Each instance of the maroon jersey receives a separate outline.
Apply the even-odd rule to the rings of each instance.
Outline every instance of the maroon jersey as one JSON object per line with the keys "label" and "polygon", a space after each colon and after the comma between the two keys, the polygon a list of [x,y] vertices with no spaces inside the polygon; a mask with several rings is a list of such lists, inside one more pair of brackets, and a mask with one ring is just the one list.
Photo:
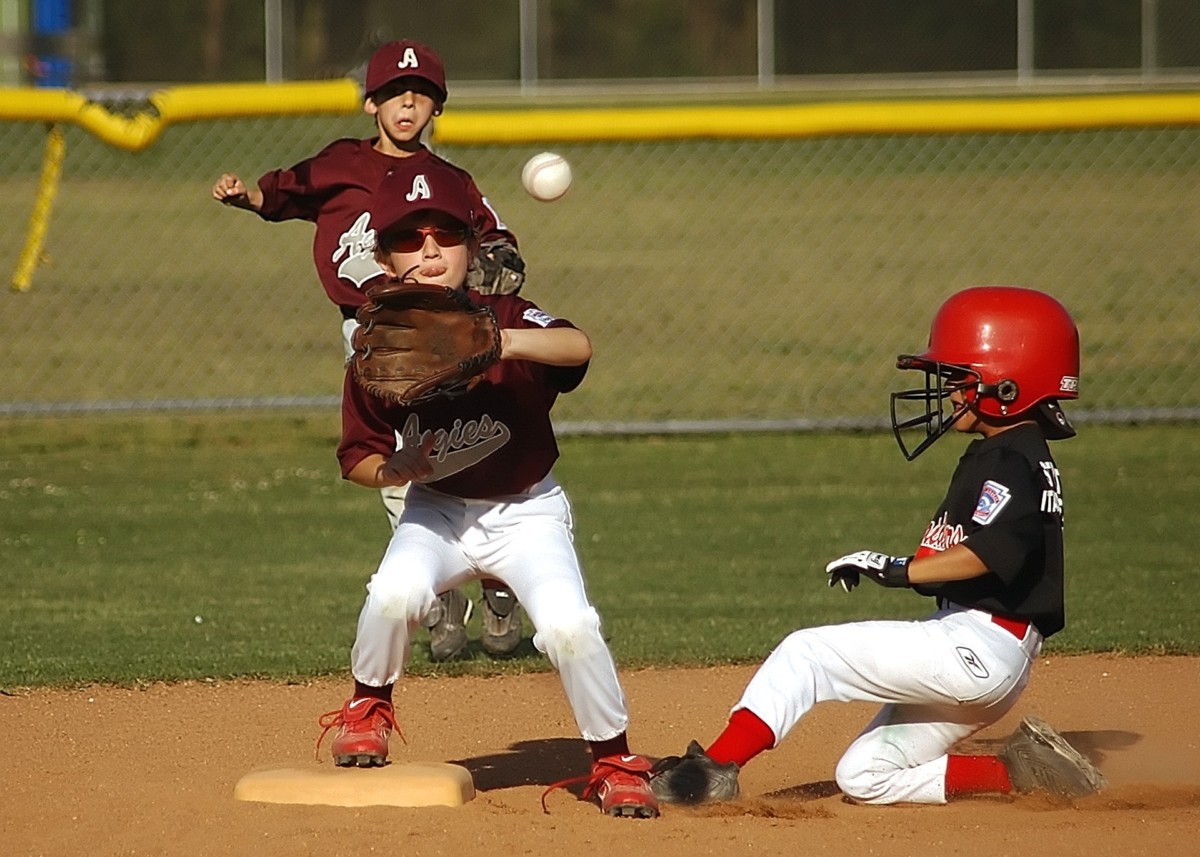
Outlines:
{"label": "maroon jersey", "polygon": [[[343,430],[337,456],[344,476],[372,452],[388,457],[401,445],[419,444],[424,433],[432,432],[435,440],[430,458],[434,466],[434,478],[425,484],[439,491],[464,498],[486,498],[521,493],[547,476],[559,453],[549,413],[559,393],[572,391],[583,379],[588,366],[558,367],[522,360],[504,360],[489,368],[482,380],[468,393],[454,398],[440,398],[411,407],[400,406],[369,394],[353,379],[352,368],[347,369],[343,398]],[[574,327],[569,321],[554,318],[530,302],[514,295],[481,295],[471,291],[473,301],[493,307],[501,329],[561,327]]]}
{"label": "maroon jersey", "polygon": [[[349,316],[365,302],[364,291],[384,274],[373,258],[375,233],[370,223],[370,197],[383,177],[396,165],[398,159],[373,149],[374,140],[343,139],[333,142],[316,155],[288,169],[268,172],[257,180],[264,197],[259,216],[273,222],[299,218],[316,223],[312,254],[318,275],[329,298]],[[484,241],[502,239],[517,243],[479,191],[469,173],[458,168],[423,147],[408,157],[420,160],[439,161],[460,174],[475,205],[476,227]]]}

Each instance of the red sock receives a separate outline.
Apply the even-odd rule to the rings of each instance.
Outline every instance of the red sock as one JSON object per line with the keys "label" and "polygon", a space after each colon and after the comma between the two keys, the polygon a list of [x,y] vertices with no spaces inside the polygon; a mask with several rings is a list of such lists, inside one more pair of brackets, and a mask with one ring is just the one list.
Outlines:
{"label": "red sock", "polygon": [[735,762],[742,767],[751,759],[760,753],[775,746],[776,738],[770,727],[756,715],[746,709],[737,709],[731,716],[727,726],[707,750],[709,756],[719,763]]}
{"label": "red sock", "polygon": [[595,761],[612,755],[630,755],[626,733],[622,732],[614,738],[603,741],[588,742]]}
{"label": "red sock", "polygon": [[948,755],[945,779],[945,794],[948,799],[957,796],[982,793],[1011,793],[1013,789],[1006,767],[997,756]]}
{"label": "red sock", "polygon": [[391,704],[392,698],[393,685],[389,684],[379,687],[370,686],[362,683],[355,680],[354,698],[367,697],[381,699]]}

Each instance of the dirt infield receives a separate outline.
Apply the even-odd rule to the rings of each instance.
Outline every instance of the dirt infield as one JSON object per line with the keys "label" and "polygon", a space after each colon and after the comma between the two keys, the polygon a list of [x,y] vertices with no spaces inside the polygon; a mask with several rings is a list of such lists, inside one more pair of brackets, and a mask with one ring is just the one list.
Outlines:
{"label": "dirt infield", "polygon": [[[874,710],[866,705],[820,705],[779,748],[754,760],[742,773],[743,799],[733,804],[690,810],[668,808],[658,821],[611,820],[563,790],[549,795],[547,815],[538,803],[545,784],[586,771],[588,758],[553,673],[496,678],[411,679],[397,690],[397,707],[409,744],[392,743],[394,759],[456,761],[471,769],[479,795],[464,807],[428,809],[302,807],[240,802],[231,796],[238,778],[256,767],[312,763],[317,715],[340,705],[347,683],[326,681],[305,685],[229,682],[25,692],[0,697],[0,725],[6,738],[0,806],[0,851],[6,855],[361,855],[372,853],[439,855],[649,854],[658,857],[743,854],[902,855],[930,854],[1045,855],[1156,855],[1186,853],[1200,828],[1200,657],[1053,656],[1041,659],[1017,711],[973,740],[967,750],[993,752],[1023,713],[1041,713],[1098,763],[1112,785],[1101,795],[1068,804],[1039,797],[964,800],[941,807],[866,808],[845,803],[830,780],[837,757]],[[750,666],[699,670],[647,670],[623,675],[634,719],[631,733],[635,750],[654,756],[681,751],[689,738],[712,739],[752,672]]]}

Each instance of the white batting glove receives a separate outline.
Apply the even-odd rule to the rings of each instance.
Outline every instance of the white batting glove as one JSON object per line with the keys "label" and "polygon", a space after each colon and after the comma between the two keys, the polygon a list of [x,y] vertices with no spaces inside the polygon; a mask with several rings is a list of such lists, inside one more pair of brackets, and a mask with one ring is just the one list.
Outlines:
{"label": "white batting glove", "polygon": [[848,593],[860,582],[860,578],[864,576],[885,587],[904,588],[910,586],[908,575],[908,565],[912,557],[896,557],[875,551],[861,550],[832,561],[827,564],[828,584],[831,588],[839,584]]}

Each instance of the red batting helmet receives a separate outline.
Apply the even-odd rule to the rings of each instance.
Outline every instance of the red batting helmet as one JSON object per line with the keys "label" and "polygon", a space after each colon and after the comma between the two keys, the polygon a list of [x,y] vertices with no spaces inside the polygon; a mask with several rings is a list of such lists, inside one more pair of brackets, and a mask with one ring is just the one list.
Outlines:
{"label": "red batting helmet", "polygon": [[[943,302],[932,323],[928,349],[920,355],[899,355],[896,367],[926,372],[925,389],[892,393],[892,428],[904,454],[910,461],[952,427],[968,408],[996,421],[1035,417],[1050,440],[1071,437],[1076,433],[1058,405],[1058,400],[1078,398],[1080,356],[1078,331],[1069,313],[1056,299],[1038,290],[1009,286],[987,286],[964,289]],[[925,415],[902,421],[897,419],[897,401],[924,401]],[[926,437],[910,454],[901,437],[901,429],[924,426]],[[943,405],[953,390],[962,390],[966,402],[947,417],[943,416]]]}

